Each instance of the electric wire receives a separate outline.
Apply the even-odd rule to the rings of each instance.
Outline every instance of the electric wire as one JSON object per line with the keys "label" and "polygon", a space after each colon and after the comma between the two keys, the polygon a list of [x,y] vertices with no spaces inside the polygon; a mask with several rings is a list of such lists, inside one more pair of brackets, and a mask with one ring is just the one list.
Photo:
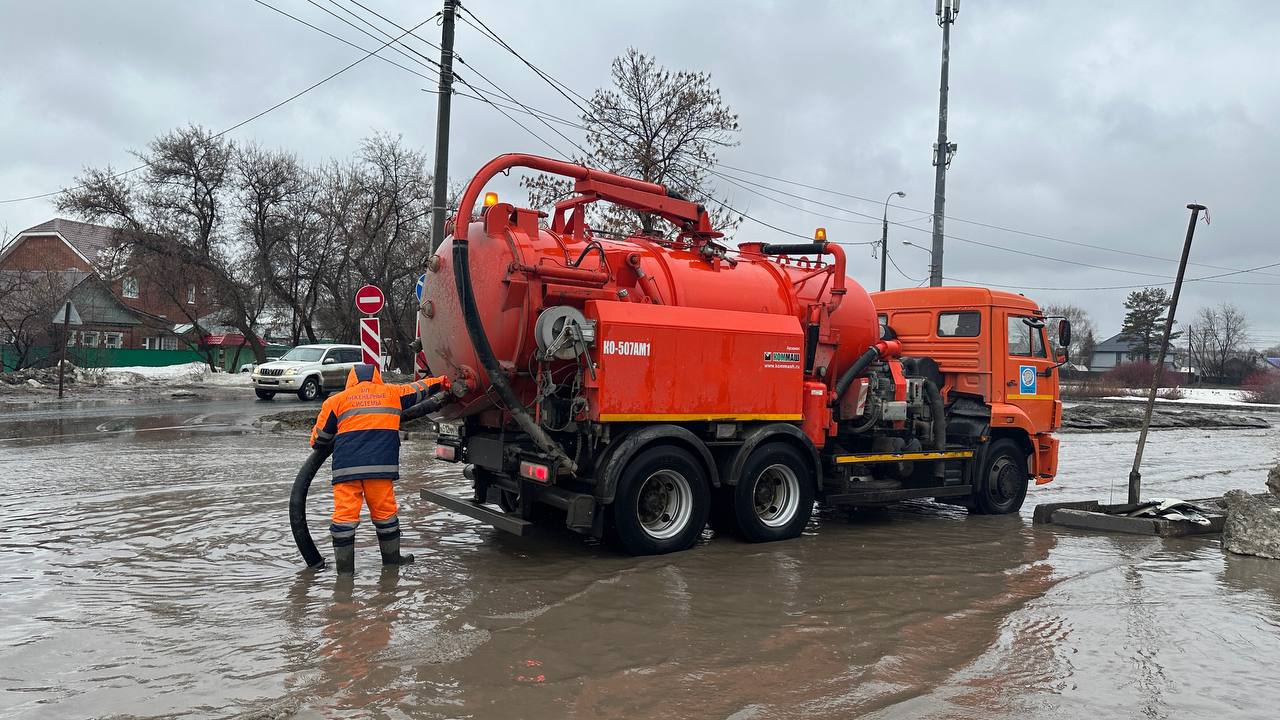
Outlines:
{"label": "electric wire", "polygon": [[[284,106],[314,90],[354,68],[387,47],[388,43],[372,51],[367,51],[358,59],[298,92],[251,116],[211,136],[211,139],[217,139],[242,127]],[[55,191],[23,197],[0,200],[0,204],[5,204],[50,197],[85,188],[87,184],[82,184],[64,188]],[[150,163],[144,163],[132,168],[109,175],[108,179],[117,179],[149,167]],[[416,25],[413,29],[420,27],[436,17],[435,14]]]}
{"label": "electric wire", "polygon": [[[1068,245],[1130,256],[1144,259],[1178,264],[1178,259],[1136,252],[1118,248],[1075,241],[1044,234],[1031,232],[994,224],[943,214],[945,219],[1004,232],[1057,242]],[[719,163],[720,167],[786,184],[879,205],[881,202],[871,198],[809,184],[735,166]],[[922,213],[931,218],[934,213],[904,205],[889,204],[893,207]],[[1187,264],[1219,270],[1232,270],[1233,268],[1195,262]],[[1263,274],[1280,276],[1280,273],[1260,273]]]}

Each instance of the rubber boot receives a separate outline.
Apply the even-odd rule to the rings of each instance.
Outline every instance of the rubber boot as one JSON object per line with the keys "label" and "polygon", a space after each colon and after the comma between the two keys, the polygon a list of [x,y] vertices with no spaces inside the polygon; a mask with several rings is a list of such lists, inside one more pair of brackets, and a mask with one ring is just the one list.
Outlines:
{"label": "rubber boot", "polygon": [[336,571],[339,575],[354,575],[354,542],[350,540],[342,544],[337,541],[333,542],[334,558],[334,563]]}
{"label": "rubber boot", "polygon": [[394,535],[388,536],[379,536],[379,546],[383,564],[386,565],[406,565],[414,562],[414,556],[411,554],[402,555],[400,551],[400,536],[398,530]]}

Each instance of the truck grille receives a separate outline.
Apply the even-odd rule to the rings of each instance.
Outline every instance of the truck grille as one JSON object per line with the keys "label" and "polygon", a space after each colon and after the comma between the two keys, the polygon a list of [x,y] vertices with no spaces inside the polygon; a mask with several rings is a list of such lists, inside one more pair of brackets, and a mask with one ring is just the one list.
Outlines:
{"label": "truck grille", "polygon": [[280,368],[264,368],[259,371],[261,376],[280,376],[284,374],[284,369]]}

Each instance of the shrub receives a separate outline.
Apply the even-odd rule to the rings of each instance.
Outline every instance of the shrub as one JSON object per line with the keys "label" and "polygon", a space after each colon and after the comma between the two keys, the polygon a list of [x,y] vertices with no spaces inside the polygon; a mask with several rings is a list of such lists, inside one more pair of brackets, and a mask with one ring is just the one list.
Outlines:
{"label": "shrub", "polygon": [[[1133,388],[1149,388],[1151,383],[1154,369],[1154,364],[1150,362],[1140,361],[1116,366],[1103,375],[1103,380],[1118,387]],[[1177,373],[1170,371],[1167,367],[1162,370],[1158,383],[1159,387],[1167,387],[1175,385],[1177,380]]]}
{"label": "shrub", "polygon": [[1180,400],[1185,398],[1185,395],[1181,389],[1176,386],[1160,389],[1157,394],[1157,397],[1168,400]]}
{"label": "shrub", "polygon": [[1123,391],[1119,386],[1097,379],[1092,379],[1077,383],[1065,383],[1060,386],[1060,392],[1061,398],[1066,400],[1081,399],[1092,399],[1118,396],[1123,395]]}
{"label": "shrub", "polygon": [[1255,403],[1280,404],[1280,372],[1274,371],[1262,370],[1253,373],[1244,379],[1242,386],[1246,402]]}

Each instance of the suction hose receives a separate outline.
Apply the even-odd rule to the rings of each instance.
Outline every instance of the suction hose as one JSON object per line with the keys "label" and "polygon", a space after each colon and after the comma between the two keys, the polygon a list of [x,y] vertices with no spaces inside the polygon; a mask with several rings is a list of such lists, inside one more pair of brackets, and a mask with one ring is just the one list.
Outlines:
{"label": "suction hose", "polygon": [[838,405],[842,397],[857,376],[864,372],[868,366],[879,359],[893,357],[901,353],[901,344],[896,340],[880,340],[870,347],[851,364],[849,368],[840,376],[833,390],[834,395],[830,405],[834,406]]}
{"label": "suction hose", "polygon": [[531,438],[538,447],[552,456],[563,467],[574,473],[577,468],[558,443],[547,434],[544,429],[535,422],[514,392],[495,355],[484,328],[476,306],[469,267],[469,250],[466,238],[455,235],[453,242],[453,259],[455,282],[467,333],[491,385],[515,421]]}
{"label": "suction hose", "polygon": [[321,445],[314,448],[297,473],[292,487],[289,504],[290,524],[295,543],[307,566],[314,569],[322,569],[325,565],[325,560],[318,550],[307,526],[306,511],[306,502],[311,483],[319,469],[332,453],[332,445]]}
{"label": "suction hose", "polygon": [[[325,567],[325,560],[318,550],[309,530],[306,515],[306,504],[310,486],[316,474],[332,453],[332,443],[315,446],[297,473],[291,491],[289,504],[290,526],[297,547],[308,567],[319,570]],[[466,393],[466,384],[460,381],[453,384],[452,392],[439,392],[405,411],[401,415],[402,422],[416,419],[436,411]]]}

